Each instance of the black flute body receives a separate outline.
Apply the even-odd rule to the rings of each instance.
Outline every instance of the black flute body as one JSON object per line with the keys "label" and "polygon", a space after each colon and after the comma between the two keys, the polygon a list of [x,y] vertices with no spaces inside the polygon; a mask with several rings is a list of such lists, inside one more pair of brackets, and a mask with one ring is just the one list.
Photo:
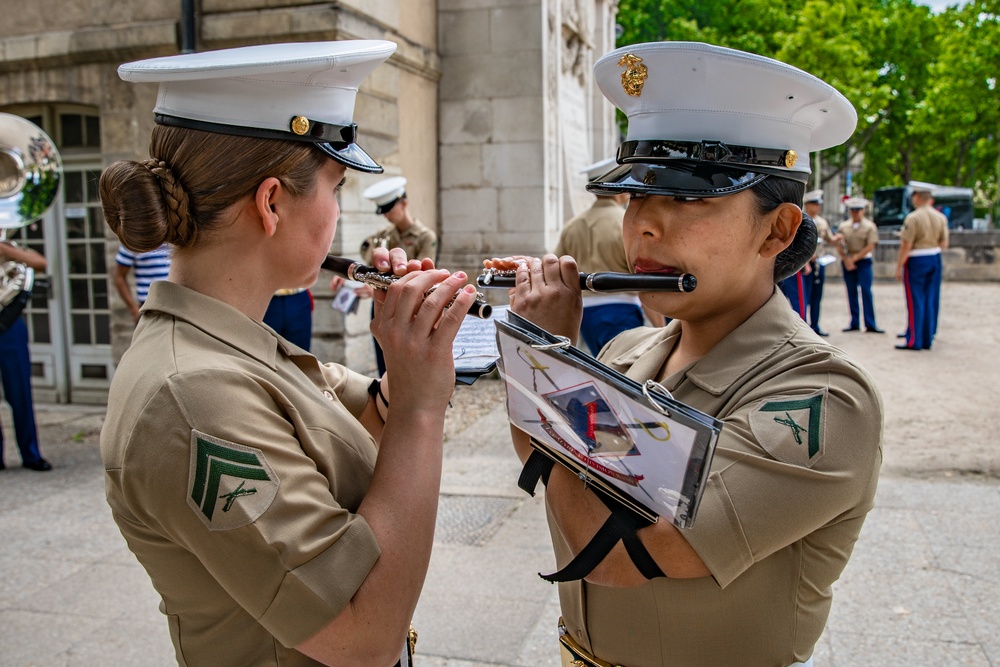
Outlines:
{"label": "black flute body", "polygon": [[[594,273],[580,273],[580,286],[582,290],[601,293],[622,292],[674,292],[687,293],[693,291],[698,283],[693,274],[662,275],[640,274],[609,272],[596,272]],[[485,288],[511,288],[515,286],[515,271],[487,269],[477,277],[477,286]]]}
{"label": "black flute body", "polygon": [[[328,255],[321,264],[321,268],[343,276],[348,279],[364,283],[375,289],[385,290],[401,277],[390,273],[383,273],[372,267],[349,258]],[[484,295],[477,293],[476,299],[471,305],[467,315],[487,320],[492,314],[492,306],[485,301]]]}

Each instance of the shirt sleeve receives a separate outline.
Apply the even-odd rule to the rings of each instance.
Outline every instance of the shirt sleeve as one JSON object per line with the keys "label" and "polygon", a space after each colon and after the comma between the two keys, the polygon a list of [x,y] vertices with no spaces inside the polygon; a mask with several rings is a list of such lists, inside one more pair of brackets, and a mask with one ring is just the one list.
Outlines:
{"label": "shirt sleeve", "polygon": [[915,239],[915,226],[912,214],[905,217],[900,234],[900,240],[905,241],[912,244]]}
{"label": "shirt sleeve", "polygon": [[136,254],[130,251],[122,245],[119,246],[115,259],[116,263],[121,266],[130,267],[134,266],[136,261]]}
{"label": "shirt sleeve", "polygon": [[374,378],[354,371],[339,364],[331,363],[321,366],[324,377],[345,407],[355,416],[360,416],[367,404],[369,399],[368,388]]}
{"label": "shirt sleeve", "polygon": [[[864,516],[872,506],[881,458],[881,401],[873,386],[859,377],[840,375],[827,379],[819,425],[822,442],[819,458],[810,465],[780,460],[767,452],[751,425],[751,413],[775,397],[773,385],[760,388],[725,417],[710,476],[694,525],[682,533],[723,588],[755,563],[822,528],[840,521]],[[787,383],[779,390],[782,401],[815,394],[816,386],[803,383],[797,387]]]}
{"label": "shirt sleeve", "polygon": [[[364,518],[341,505],[331,491],[331,482],[303,447],[293,425],[270,395],[271,386],[238,372],[200,371],[172,377],[152,398],[131,433],[121,472],[123,499],[135,517],[193,555],[234,601],[286,646],[294,646],[311,637],[341,613],[369,573],[380,553],[375,537]],[[359,455],[358,443],[336,441],[336,424],[330,424],[332,467],[371,474],[371,462]],[[250,514],[242,525],[224,513],[225,488],[217,478],[229,473],[226,481],[246,477],[235,511],[259,510],[259,515]],[[220,410],[219,391],[224,392],[227,409]],[[211,511],[205,510],[210,499],[215,503]]]}

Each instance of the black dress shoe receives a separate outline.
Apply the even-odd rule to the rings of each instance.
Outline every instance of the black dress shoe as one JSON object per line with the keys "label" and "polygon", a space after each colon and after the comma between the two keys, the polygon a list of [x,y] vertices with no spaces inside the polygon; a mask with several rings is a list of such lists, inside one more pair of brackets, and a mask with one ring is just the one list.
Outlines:
{"label": "black dress shoe", "polygon": [[860,331],[860,327],[847,327],[842,330],[843,332],[847,332]]}
{"label": "black dress shoe", "polygon": [[920,351],[920,349],[918,348],[911,347],[907,345],[896,345],[894,349],[905,350]]}
{"label": "black dress shoe", "polygon": [[23,463],[23,467],[35,471],[48,471],[52,470],[52,465],[45,460],[40,458],[36,461],[32,462],[27,462]]}
{"label": "black dress shoe", "polygon": [[867,327],[865,332],[871,333],[884,334],[885,332],[886,331],[877,327]]}
{"label": "black dress shoe", "polygon": [[6,467],[2,460],[1,462],[0,460],[0,470],[4,470]]}
{"label": "black dress shoe", "polygon": [[822,337],[828,337],[829,333],[819,328],[814,328],[816,329],[813,329],[816,334]]}

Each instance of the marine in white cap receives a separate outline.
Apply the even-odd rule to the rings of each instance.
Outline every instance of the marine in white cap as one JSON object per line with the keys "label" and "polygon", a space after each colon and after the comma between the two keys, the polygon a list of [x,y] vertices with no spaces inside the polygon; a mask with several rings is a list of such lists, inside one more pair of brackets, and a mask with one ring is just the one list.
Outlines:
{"label": "marine in white cap", "polygon": [[407,179],[403,177],[390,177],[377,182],[363,190],[363,197],[372,201],[376,206],[375,213],[384,216],[390,223],[368,238],[361,244],[362,259],[369,262],[372,250],[376,247],[402,248],[409,259],[431,258],[437,260],[437,233],[416,219],[410,210],[406,189]]}
{"label": "marine in white cap", "polygon": [[817,229],[817,248],[811,260],[803,269],[806,275],[808,311],[808,321],[812,329],[819,335],[824,337],[829,335],[820,325],[821,305],[825,281],[825,266],[836,259],[829,253],[844,239],[838,234],[834,234],[828,221],[821,215],[823,204],[823,190],[817,189],[805,193],[803,210],[813,221]]}
{"label": "marine in white cap", "polygon": [[[641,328],[622,333],[603,349],[598,360],[640,383],[655,379],[680,401],[724,422],[693,527],[678,529],[667,516],[649,525],[612,501],[603,501],[568,468],[554,464],[547,474],[546,504],[559,572],[546,578],[560,582],[563,661],[636,667],[705,667],[741,665],[808,666],[830,610],[833,584],[843,570],[874,497],[881,458],[882,404],[867,372],[819,337],[792,311],[774,283],[798,270],[814,253],[817,231],[800,209],[809,172],[808,153],[846,142],[856,126],[856,111],[833,87],[801,70],[767,58],[701,43],[667,42],[626,46],[598,60],[594,73],[604,95],[628,116],[628,134],[617,153],[617,164],[587,187],[598,194],[630,193],[623,225],[624,248],[630,271],[642,274],[694,274],[698,282],[694,292],[642,293],[643,304],[674,320],[661,329]],[[580,314],[578,267],[570,259],[551,256],[529,259],[518,269],[511,308],[554,334],[574,337]],[[545,468],[522,432],[511,432],[520,460]]]}
{"label": "marine in white cap", "polygon": [[911,181],[908,185],[911,192],[912,211],[905,217],[900,234],[900,246],[895,274],[897,280],[903,283],[907,307],[907,327],[901,344],[895,345],[898,350],[930,350],[936,333],[940,307],[940,294],[943,271],[941,252],[949,246],[948,218],[933,206],[933,197],[936,186],[929,183]]}
{"label": "marine in white cap", "polygon": [[[366,188],[362,194],[376,205],[375,213],[385,217],[389,223],[364,240],[360,247],[360,254],[363,261],[370,262],[375,248],[399,248],[403,250],[408,260],[437,259],[437,233],[414,217],[410,209],[406,190],[407,178],[399,176],[383,179]],[[377,369],[380,374],[385,372],[385,363],[383,351],[377,340],[373,338]],[[372,288],[365,285],[354,290],[360,297],[371,298],[373,294]],[[337,289],[339,285],[336,279],[331,284],[331,289]]]}
{"label": "marine in white cap", "polygon": [[229,665],[407,664],[411,619],[428,564],[434,529],[445,412],[455,384],[451,344],[475,292],[463,275],[408,266],[402,250],[375,250],[374,266],[401,275],[378,299],[371,330],[385,343],[388,374],[379,381],[317,359],[261,323],[276,290],[312,286],[331,245],[340,211],[337,197],[348,170],[377,173],[382,169],[358,144],[353,102],[364,77],[394,52],[393,42],[344,41],[258,46],[154,59],[120,66],[126,80],[160,84],[148,160],[115,162],[101,175],[100,192],[107,222],[129,250],[141,252],[169,243],[175,247],[169,279],[152,284],[131,346],[116,370],[101,438],[108,501],[123,536],[159,592],[179,664]]}
{"label": "marine in white cap", "polygon": [[849,219],[841,223],[837,233],[844,239],[837,249],[842,261],[842,269],[851,317],[850,323],[842,331],[847,332],[859,331],[862,318],[866,332],[882,334],[884,330],[877,326],[872,290],[873,276],[873,252],[879,240],[878,230],[873,221],[866,217],[865,212],[870,202],[863,197],[855,196],[847,199],[845,204],[849,214]]}
{"label": "marine in white cap", "polygon": [[[622,221],[628,194],[620,193],[615,195],[598,195],[591,207],[569,220],[563,229],[554,252],[558,256],[566,255],[573,256],[581,272],[629,272],[622,237]],[[644,317],[638,295],[633,293],[618,293],[600,294],[589,292],[585,295],[580,333],[592,354],[596,355],[606,343],[620,332],[643,325]],[[581,172],[589,181],[606,172],[615,162],[614,158],[607,158],[586,166]],[[662,316],[657,323],[662,324]]]}

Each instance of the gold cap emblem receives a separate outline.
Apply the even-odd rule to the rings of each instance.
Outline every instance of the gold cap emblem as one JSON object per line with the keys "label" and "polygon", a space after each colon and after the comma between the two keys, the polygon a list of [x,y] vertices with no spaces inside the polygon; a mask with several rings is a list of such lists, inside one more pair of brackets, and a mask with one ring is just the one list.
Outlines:
{"label": "gold cap emblem", "polygon": [[787,168],[792,168],[796,164],[798,157],[796,150],[788,150],[784,156],[784,163]]}
{"label": "gold cap emblem", "polygon": [[310,125],[310,121],[303,116],[295,116],[291,122],[291,130],[298,135],[304,135],[309,131]]}
{"label": "gold cap emblem", "polygon": [[647,68],[643,63],[642,59],[632,54],[626,54],[618,61],[618,66],[626,67],[626,69],[621,75],[622,86],[625,92],[630,96],[638,97],[641,96],[643,86],[648,74]]}

